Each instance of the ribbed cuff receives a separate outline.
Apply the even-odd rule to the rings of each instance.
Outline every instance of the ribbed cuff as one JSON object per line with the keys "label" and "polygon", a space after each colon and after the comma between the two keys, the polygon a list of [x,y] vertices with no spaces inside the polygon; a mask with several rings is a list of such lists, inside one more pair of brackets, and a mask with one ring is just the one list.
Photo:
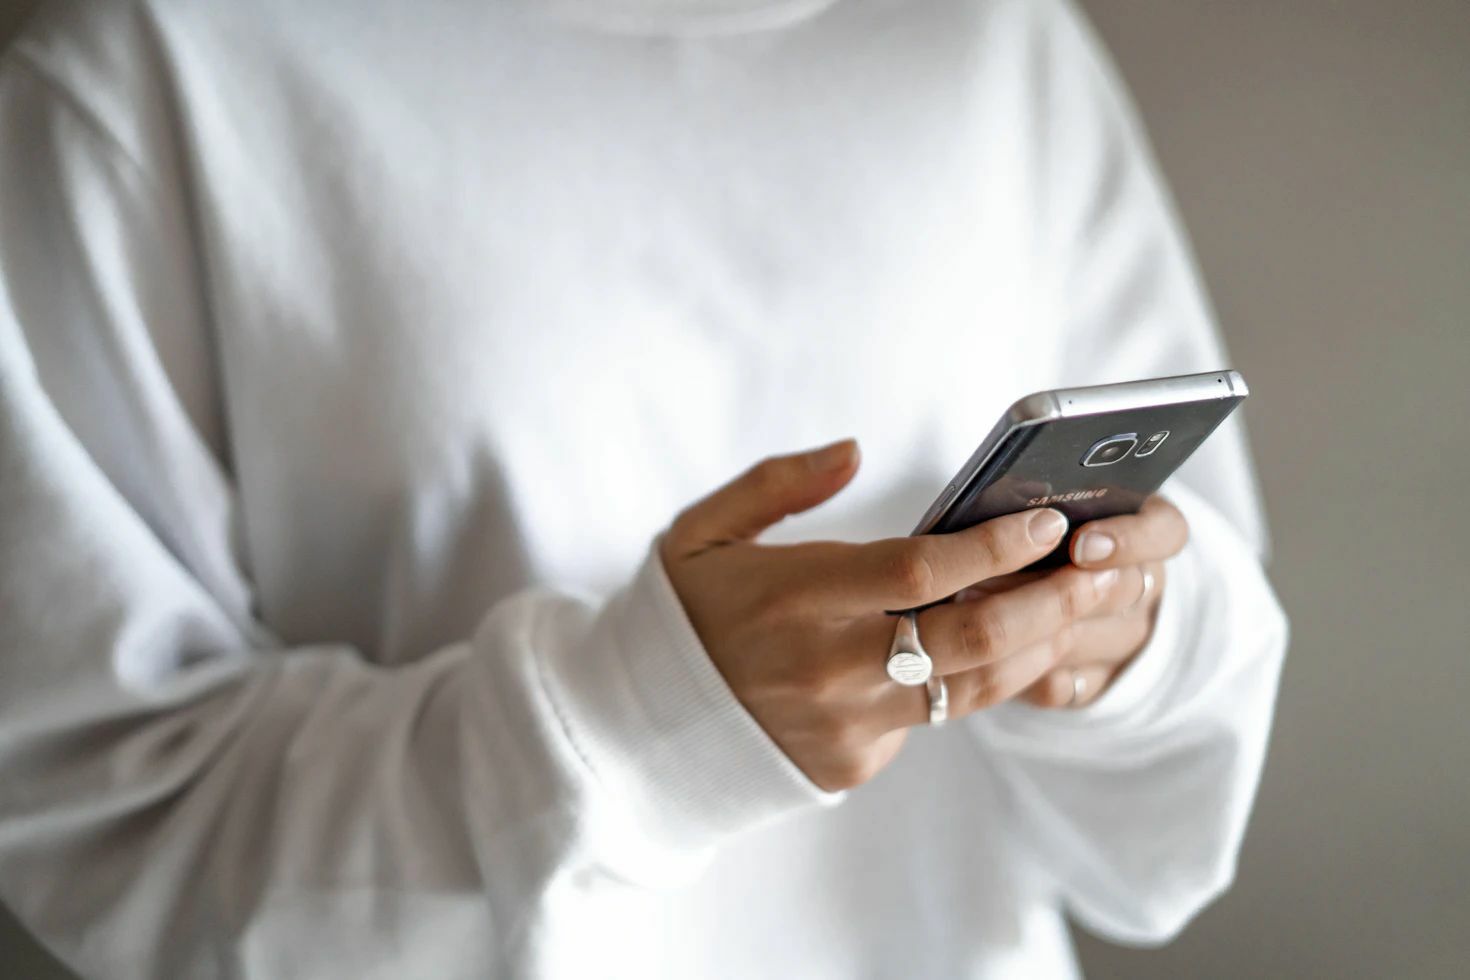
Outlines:
{"label": "ribbed cuff", "polygon": [[837,805],[846,794],[824,792],[803,774],[743,707],[707,655],[664,570],[655,543],[631,584],[612,598],[594,626],[593,635],[604,641],[594,650],[576,645],[548,650],[543,665],[547,685],[570,738],[598,780],[630,809],[641,831],[676,849],[695,850],[805,807]]}

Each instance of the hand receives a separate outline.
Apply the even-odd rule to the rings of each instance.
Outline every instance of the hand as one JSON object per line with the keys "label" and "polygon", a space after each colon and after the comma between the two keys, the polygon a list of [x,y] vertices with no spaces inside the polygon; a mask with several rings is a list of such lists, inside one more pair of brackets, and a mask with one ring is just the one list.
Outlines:
{"label": "hand", "polygon": [[[1180,511],[1164,498],[1156,495],[1148,499],[1137,514],[1097,520],[1081,526],[1070,545],[1073,564],[1086,569],[1116,569],[1121,579],[1113,601],[1106,602],[1059,634],[1053,642],[1065,649],[1059,666],[1045,674],[1022,693],[1021,698],[1040,707],[1067,708],[1083,706],[1102,696],[1148,642],[1165,585],[1164,561],[1178,553],[1188,540],[1188,525]],[[1042,576],[1036,572],[998,578],[963,591],[955,598],[961,602],[1001,593]]]}
{"label": "hand", "polygon": [[[945,600],[968,585],[1017,571],[1050,552],[1066,530],[1060,512],[1042,509],[1008,515],[953,534],[887,539],[864,544],[820,542],[768,547],[753,540],[766,527],[832,497],[853,478],[859,461],[855,443],[844,441],[814,452],[768,459],[680,514],[659,541],[660,557],[681,602],[712,661],[743,705],[796,765],[821,788],[837,791],[867,782],[897,755],[911,725],[928,722],[928,700],[924,687],[902,687],[888,678],[884,667],[896,622],[885,610],[909,609]],[[1011,699],[1056,668],[1072,649],[1055,638],[1111,601],[1119,609],[1138,597],[1114,594],[1122,575],[1070,567],[979,601],[932,606],[919,614],[922,639],[950,688],[951,714],[957,716]]]}

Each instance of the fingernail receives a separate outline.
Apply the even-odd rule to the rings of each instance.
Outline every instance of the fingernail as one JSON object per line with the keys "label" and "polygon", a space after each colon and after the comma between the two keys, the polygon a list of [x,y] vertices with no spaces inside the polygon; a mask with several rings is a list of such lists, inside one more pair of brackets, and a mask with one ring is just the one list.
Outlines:
{"label": "fingernail", "polygon": [[1044,508],[1035,511],[1029,520],[1027,527],[1028,534],[1032,542],[1037,545],[1054,545],[1066,529],[1067,521],[1064,515],[1055,509]]}
{"label": "fingernail", "polygon": [[808,462],[812,469],[819,472],[833,472],[844,468],[849,465],[856,445],[851,438],[838,441],[820,449],[809,455]]}
{"label": "fingernail", "polygon": [[1142,589],[1139,597],[1136,601],[1135,606],[1144,603],[1153,589],[1156,581],[1154,574],[1150,571],[1145,570],[1142,574]]}
{"label": "fingernail", "polygon": [[1085,563],[1101,561],[1110,556],[1116,549],[1116,544],[1112,537],[1102,532],[1090,531],[1081,535],[1076,547],[1077,559]]}
{"label": "fingernail", "polygon": [[1094,587],[1099,594],[1106,594],[1113,586],[1117,581],[1119,577],[1119,573],[1117,569],[1108,569],[1093,573],[1093,579]]}

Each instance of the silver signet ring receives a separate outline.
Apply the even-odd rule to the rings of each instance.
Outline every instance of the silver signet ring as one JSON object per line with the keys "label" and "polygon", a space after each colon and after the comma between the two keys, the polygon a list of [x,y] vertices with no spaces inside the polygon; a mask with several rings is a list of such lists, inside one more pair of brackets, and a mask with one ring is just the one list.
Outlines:
{"label": "silver signet ring", "polygon": [[905,686],[916,686],[926,684],[933,672],[933,662],[919,641],[916,612],[910,611],[900,615],[886,664],[887,674],[896,682]]}

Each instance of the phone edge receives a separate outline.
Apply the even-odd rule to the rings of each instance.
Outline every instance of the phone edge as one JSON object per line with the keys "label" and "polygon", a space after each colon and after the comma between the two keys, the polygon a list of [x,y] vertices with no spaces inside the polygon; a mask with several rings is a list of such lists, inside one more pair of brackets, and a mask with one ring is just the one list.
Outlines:
{"label": "phone edge", "polygon": [[1055,397],[1062,418],[1072,418],[1108,412],[1216,399],[1246,398],[1250,393],[1242,375],[1237,370],[1227,370],[1058,390],[1048,393]]}
{"label": "phone edge", "polygon": [[921,517],[910,536],[926,534],[941,521],[954,501],[959,498],[995,454],[1013,434],[1025,428],[1048,421],[1160,405],[1229,398],[1244,400],[1249,394],[1249,388],[1238,370],[1217,371],[1100,385],[1035,392],[1015,401]]}
{"label": "phone edge", "polygon": [[939,523],[949,507],[974,480],[993,456],[1014,433],[1031,426],[1062,417],[1061,410],[1053,392],[1044,391],[1030,394],[1013,403],[926,511],[910,535],[914,536],[926,533]]}

